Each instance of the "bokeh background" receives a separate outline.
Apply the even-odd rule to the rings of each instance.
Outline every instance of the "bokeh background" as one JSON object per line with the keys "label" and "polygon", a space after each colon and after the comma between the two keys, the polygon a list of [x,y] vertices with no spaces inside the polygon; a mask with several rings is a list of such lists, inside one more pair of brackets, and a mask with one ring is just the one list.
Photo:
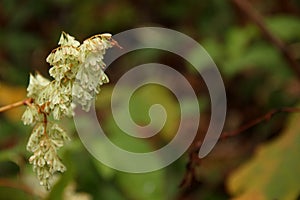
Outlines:
{"label": "bokeh background", "polygon": [[[126,0],[122,1],[64,0],[0,0],[0,106],[24,99],[30,73],[38,72],[48,77],[49,65],[44,61],[52,49],[56,47],[61,31],[68,32],[81,41],[95,34],[108,32],[114,34],[136,27],[155,26],[170,28],[188,35],[200,43],[208,52],[214,60],[222,75],[227,92],[228,104],[227,118],[224,130],[234,130],[251,120],[275,108],[296,107],[299,102],[300,91],[299,78],[291,69],[279,50],[274,47],[261,33],[259,29],[232,1],[204,0],[144,1]],[[243,132],[238,135],[219,142],[209,156],[199,162],[189,162],[192,154],[187,153],[170,166],[155,172],[144,174],[130,174],[116,171],[106,167],[92,157],[83,146],[78,137],[72,120],[66,120],[62,122],[73,140],[59,152],[68,169],[66,173],[57,176],[56,184],[49,193],[39,186],[31,167],[27,161],[30,155],[26,150],[26,144],[32,128],[24,126],[20,119],[24,108],[19,108],[0,114],[0,199],[10,200],[19,199],[84,199],[127,200],[204,199],[221,200],[236,197],[243,199],[296,199],[300,194],[300,182],[296,178],[300,176],[299,161],[300,139],[299,114],[281,113],[258,125]],[[158,135],[146,141],[136,140],[126,136],[115,124],[110,112],[110,96],[115,82],[132,67],[150,62],[158,62],[173,67],[186,77],[197,93],[201,110],[201,123],[195,143],[202,138],[209,123],[210,111],[210,102],[206,87],[201,78],[187,62],[170,53],[150,49],[131,53],[117,60],[106,71],[111,81],[108,85],[103,86],[96,103],[99,120],[111,139],[122,148],[138,152],[149,151],[162,146],[172,139],[178,127],[179,112],[178,103],[167,89],[153,85],[137,91],[133,97],[130,106],[132,117],[138,124],[149,124],[148,109],[154,103],[162,103],[167,110],[168,118],[166,125]],[[296,0],[250,0],[254,10],[262,15],[266,26],[273,35],[283,40],[291,54],[299,65],[300,53],[300,2]]]}

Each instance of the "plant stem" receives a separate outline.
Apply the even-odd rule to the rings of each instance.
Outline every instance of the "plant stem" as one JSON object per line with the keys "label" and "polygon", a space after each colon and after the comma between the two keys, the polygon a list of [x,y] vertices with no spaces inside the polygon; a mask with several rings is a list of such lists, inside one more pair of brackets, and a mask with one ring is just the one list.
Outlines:
{"label": "plant stem", "polygon": [[298,113],[300,112],[300,108],[294,107],[282,107],[284,108],[275,109],[270,111],[263,115],[259,117],[254,119],[255,120],[250,121],[239,128],[235,130],[231,131],[223,132],[219,139],[221,140],[226,139],[226,138],[235,136],[259,124],[269,120],[276,114],[281,113]]}
{"label": "plant stem", "polygon": [[33,99],[31,98],[27,98],[27,99],[13,103],[2,107],[0,107],[0,113],[3,112],[4,112],[11,109],[21,106],[26,105],[30,105],[33,101]]}
{"label": "plant stem", "polygon": [[[195,141],[194,144],[189,153],[189,160],[186,166],[186,171],[184,176],[181,182],[180,187],[184,189],[182,195],[184,195],[198,185],[200,184],[197,180],[195,167],[196,169],[200,164],[201,160],[198,156],[198,153],[202,144],[202,141]],[[219,141],[224,140],[228,138],[236,136],[242,133],[259,124],[269,120],[275,115],[279,113],[300,113],[300,108],[298,107],[285,107],[281,108],[272,110],[261,116],[250,121],[239,128],[235,130],[224,132],[220,135]]]}
{"label": "plant stem", "polygon": [[287,47],[285,43],[279,38],[277,37],[269,30],[264,22],[264,18],[263,17],[259,12],[255,10],[251,4],[247,1],[243,0],[231,0],[241,12],[245,15],[259,28],[261,32],[268,41],[273,44],[273,46],[277,48],[285,59],[289,65],[288,65],[293,72],[294,70],[294,72],[298,79],[300,79],[300,66],[295,57],[292,53]]}

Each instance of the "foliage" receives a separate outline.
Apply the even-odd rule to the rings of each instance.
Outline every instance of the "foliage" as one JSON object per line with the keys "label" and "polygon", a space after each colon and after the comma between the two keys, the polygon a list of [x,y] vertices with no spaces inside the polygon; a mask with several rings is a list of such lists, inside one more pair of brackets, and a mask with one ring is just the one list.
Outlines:
{"label": "foliage", "polygon": [[[225,130],[233,130],[271,109],[286,106],[297,106],[300,98],[299,83],[282,56],[262,35],[257,27],[229,1],[208,0],[166,1],[93,1],[47,0],[43,1],[31,0],[22,1],[14,0],[2,0],[0,6],[0,105],[6,105],[24,98],[26,94],[26,87],[30,73],[34,74],[32,79],[41,76],[49,79],[48,73],[49,69],[45,59],[62,30],[75,34],[82,41],[86,35],[93,35],[101,31],[108,31],[115,34],[127,29],[144,26],[161,26],[183,32],[198,41],[205,48],[215,61],[221,73],[226,87],[228,100],[228,110]],[[256,149],[270,149],[268,144],[279,143],[288,132],[281,131],[282,127],[298,127],[292,123],[286,124],[287,114],[279,114],[268,121],[245,132],[236,137],[220,141],[209,156],[201,161],[195,170],[197,183],[186,191],[179,190],[179,185],[184,175],[188,158],[187,154],[168,167],[154,174],[141,174],[137,177],[131,174],[121,173],[104,166],[93,158],[82,145],[71,122],[64,118],[58,121],[51,116],[47,117],[50,129],[55,122],[73,139],[57,152],[68,170],[64,173],[52,176],[54,184],[51,191],[45,192],[32,172],[32,166],[26,161],[31,155],[25,149],[32,127],[25,126],[19,121],[24,110],[24,106],[0,114],[0,199],[71,199],[79,196],[88,199],[113,199],[120,200],[147,199],[147,196],[157,199],[217,199],[224,200],[240,194],[224,189],[227,185],[226,178],[239,172],[238,164],[258,162]],[[199,101],[202,105],[200,128],[197,138],[201,139],[207,128],[210,115],[209,95],[204,84],[199,75],[190,70],[190,64],[165,52],[148,53],[146,49],[143,55],[138,52],[132,56],[127,55],[115,61],[105,72],[110,78],[110,85],[101,88],[101,96],[97,101],[97,111],[100,123],[108,130],[108,135],[116,144],[128,149],[141,152],[166,143],[172,138],[177,126],[178,108],[173,96],[156,87],[148,87],[136,93],[131,101],[130,110],[134,121],[141,124],[148,124],[147,108],[153,103],[157,103],[156,98],[165,105],[168,115],[167,123],[163,130],[154,140],[147,141],[136,140],[127,136],[116,126],[111,115],[109,95],[114,84],[123,73],[134,66],[150,62],[156,62],[171,66],[186,76],[198,95]],[[292,55],[299,61],[300,5],[298,0],[282,1],[267,1],[258,0],[250,2],[256,10],[264,16],[265,23],[271,32],[285,42]],[[290,182],[288,178],[280,175],[295,162],[288,161],[275,172],[267,160],[283,161],[284,157],[277,156],[273,158],[269,157],[256,163],[257,168],[266,170],[279,184],[283,182],[296,190],[299,184]],[[263,180],[264,174],[257,172],[257,176],[251,177],[254,182],[261,181],[265,183],[271,179]],[[55,74],[63,68],[52,67],[52,75],[59,79]],[[295,151],[288,157],[296,162],[298,157]],[[153,187],[147,187],[147,179],[151,180]],[[251,190],[250,185],[245,187],[245,191]],[[156,187],[160,190],[144,190]],[[264,189],[259,193],[266,194]],[[243,179],[241,186],[247,181]],[[33,71],[40,71],[39,75]]]}

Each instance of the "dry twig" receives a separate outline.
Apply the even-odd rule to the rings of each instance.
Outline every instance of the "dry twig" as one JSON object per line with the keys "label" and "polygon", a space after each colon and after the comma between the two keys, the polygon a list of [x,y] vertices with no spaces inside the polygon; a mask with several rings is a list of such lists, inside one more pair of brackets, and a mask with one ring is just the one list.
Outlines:
{"label": "dry twig", "polygon": [[264,22],[264,19],[260,13],[256,11],[253,7],[248,1],[242,0],[232,0],[233,4],[244,14],[259,28],[261,32],[269,42],[273,44],[281,53],[289,65],[288,65],[291,69],[297,76],[299,80],[300,78],[300,66],[292,52],[288,49],[286,45],[282,40],[277,37],[269,30]]}
{"label": "dry twig", "polygon": [[11,109],[21,106],[26,105],[30,105],[33,101],[33,99],[31,98],[27,98],[27,99],[13,103],[2,107],[0,107],[0,113],[3,112],[4,112]]}

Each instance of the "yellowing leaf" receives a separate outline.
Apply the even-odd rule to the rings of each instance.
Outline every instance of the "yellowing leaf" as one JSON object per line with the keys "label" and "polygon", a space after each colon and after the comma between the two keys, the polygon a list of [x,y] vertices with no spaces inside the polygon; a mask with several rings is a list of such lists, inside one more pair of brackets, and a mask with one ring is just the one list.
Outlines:
{"label": "yellowing leaf", "polygon": [[276,199],[285,200],[296,199],[300,193],[300,147],[300,114],[293,114],[287,127],[282,134],[282,135],[273,141],[260,147],[252,159],[235,171],[229,178],[227,185],[230,193],[235,196],[234,200],[246,200],[250,199],[267,200]]}
{"label": "yellowing leaf", "polygon": [[[3,106],[23,100],[26,98],[26,88],[24,87],[9,86],[2,83],[0,83],[0,107]],[[19,107],[7,111],[4,113],[10,120],[15,121],[19,121],[21,118],[23,111],[24,113],[24,109],[23,107]]]}

